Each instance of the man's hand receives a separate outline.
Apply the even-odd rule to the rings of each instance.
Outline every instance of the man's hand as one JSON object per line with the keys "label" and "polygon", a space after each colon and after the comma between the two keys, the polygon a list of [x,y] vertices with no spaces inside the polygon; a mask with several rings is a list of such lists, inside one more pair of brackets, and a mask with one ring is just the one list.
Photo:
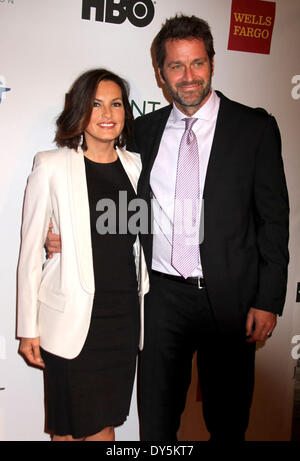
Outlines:
{"label": "man's hand", "polygon": [[52,221],[50,219],[49,227],[49,231],[48,231],[46,240],[45,245],[47,252],[47,257],[51,259],[53,257],[53,253],[61,253],[61,242],[60,235],[54,234],[52,233],[53,225]]}
{"label": "man's hand", "polygon": [[20,353],[26,360],[30,365],[37,366],[42,368],[46,367],[42,359],[40,352],[40,339],[41,338],[38,337],[34,338],[22,338],[21,341],[19,351]]}
{"label": "man's hand", "polygon": [[277,321],[277,316],[273,313],[261,310],[255,308],[251,308],[248,313],[246,324],[246,332],[247,342],[264,341],[270,337],[276,325]]}

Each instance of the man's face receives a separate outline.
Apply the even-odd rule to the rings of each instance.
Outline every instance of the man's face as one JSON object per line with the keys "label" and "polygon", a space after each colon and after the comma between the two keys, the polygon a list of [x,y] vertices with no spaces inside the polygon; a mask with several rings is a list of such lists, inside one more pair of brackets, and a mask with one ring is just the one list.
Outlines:
{"label": "man's face", "polygon": [[192,38],[188,39],[168,40],[165,44],[166,55],[163,67],[163,75],[159,72],[161,80],[166,86],[176,105],[181,111],[187,115],[191,116],[206,102],[210,95],[211,91],[211,78],[213,74],[203,40]]}

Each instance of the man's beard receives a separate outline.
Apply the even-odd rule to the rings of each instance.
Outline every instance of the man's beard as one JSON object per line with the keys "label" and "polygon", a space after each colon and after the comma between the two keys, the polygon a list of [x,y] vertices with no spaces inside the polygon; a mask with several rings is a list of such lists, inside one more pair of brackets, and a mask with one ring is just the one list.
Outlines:
{"label": "man's beard", "polygon": [[[191,82],[181,82],[176,85],[177,92],[172,88],[166,80],[165,81],[167,89],[173,100],[183,107],[191,107],[200,106],[205,99],[211,91],[211,75],[208,80],[206,86],[203,79],[199,80],[195,80]],[[199,91],[193,98],[180,94],[178,90],[179,89],[185,86],[189,86],[195,84],[199,85]]]}

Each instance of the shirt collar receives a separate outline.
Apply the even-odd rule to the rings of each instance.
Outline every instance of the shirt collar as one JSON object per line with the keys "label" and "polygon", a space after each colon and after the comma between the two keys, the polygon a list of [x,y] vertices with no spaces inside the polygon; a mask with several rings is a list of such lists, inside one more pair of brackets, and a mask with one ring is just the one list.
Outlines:
{"label": "shirt collar", "polygon": [[[220,99],[216,92],[212,88],[211,94],[209,98],[206,102],[192,117],[208,121],[213,120],[217,117]],[[170,116],[171,114],[172,121],[176,123],[181,121],[188,116],[183,114],[177,107],[173,102],[173,106]]]}

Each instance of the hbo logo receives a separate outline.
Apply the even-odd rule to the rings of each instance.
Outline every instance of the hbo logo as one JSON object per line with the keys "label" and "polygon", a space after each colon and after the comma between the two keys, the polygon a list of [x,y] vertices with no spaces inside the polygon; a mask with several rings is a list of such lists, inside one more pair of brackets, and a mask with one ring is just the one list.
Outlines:
{"label": "hbo logo", "polygon": [[134,26],[141,27],[145,27],[153,20],[154,14],[154,6],[152,0],[121,0],[117,1],[113,0],[82,0],[82,19],[90,20],[91,8],[96,8],[96,21],[118,24],[123,23],[127,18]]}

